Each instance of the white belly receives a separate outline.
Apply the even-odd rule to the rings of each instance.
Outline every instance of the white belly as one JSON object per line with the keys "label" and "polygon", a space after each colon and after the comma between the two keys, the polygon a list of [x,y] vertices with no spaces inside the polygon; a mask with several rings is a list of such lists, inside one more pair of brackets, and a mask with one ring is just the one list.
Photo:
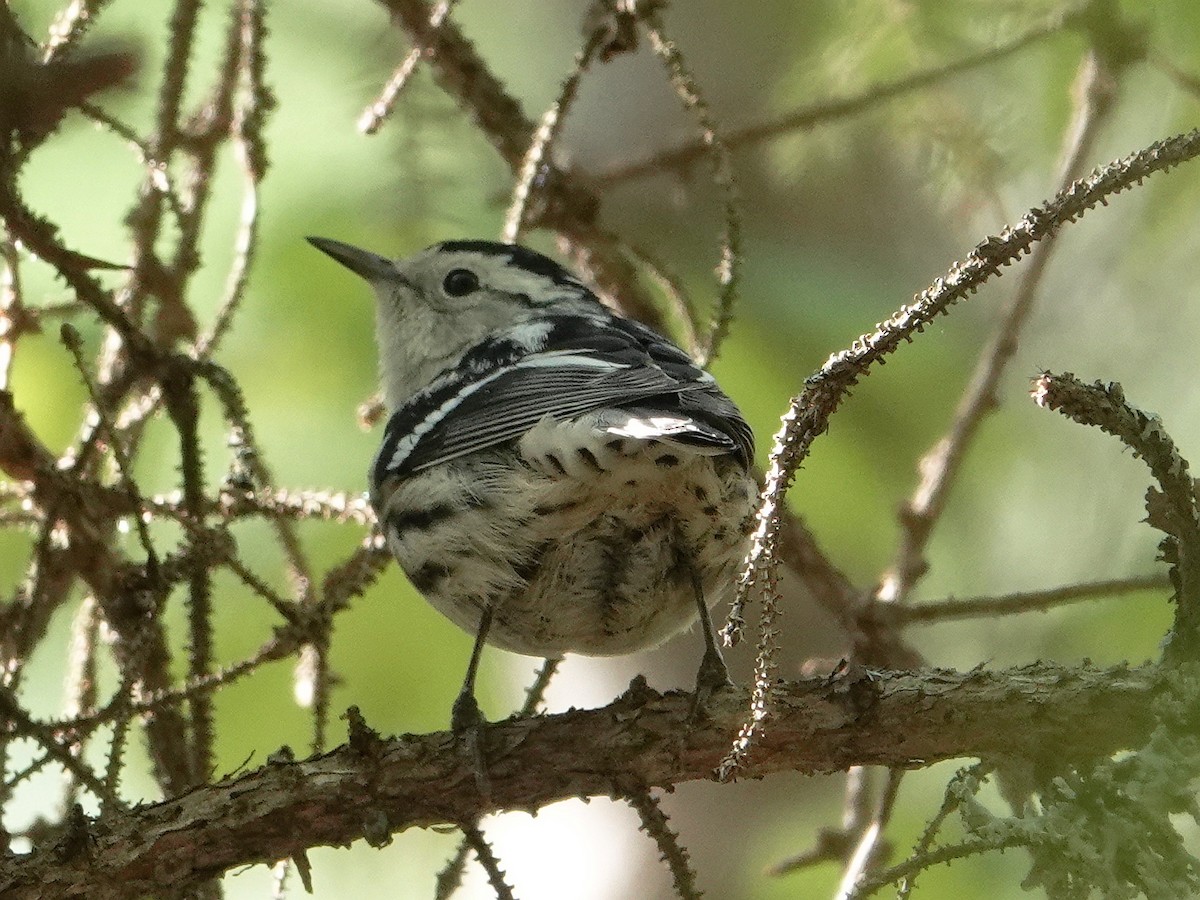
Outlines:
{"label": "white belly", "polygon": [[383,507],[389,545],[411,580],[431,604],[468,632],[475,633],[484,607],[496,607],[488,642],[515,652],[545,657],[570,652],[615,656],[653,645],[693,623],[698,613],[693,572],[709,605],[729,596],[745,546],[756,493],[754,482],[730,457],[694,453],[691,448],[630,438],[581,441],[571,426],[564,426],[558,442],[542,429],[522,442],[524,464],[514,465],[512,450],[486,451],[423,472],[394,486]]}

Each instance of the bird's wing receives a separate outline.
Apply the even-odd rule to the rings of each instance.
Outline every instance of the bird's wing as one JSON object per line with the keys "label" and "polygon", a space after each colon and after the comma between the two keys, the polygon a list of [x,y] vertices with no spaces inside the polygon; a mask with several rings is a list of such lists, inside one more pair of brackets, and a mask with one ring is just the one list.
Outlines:
{"label": "bird's wing", "polygon": [[[645,424],[637,436],[705,446],[711,452],[729,452],[747,463],[752,450],[752,434],[735,406],[687,355],[648,329],[620,318],[596,315],[582,320],[577,316],[551,316],[498,333],[476,346],[455,366],[392,413],[372,471],[374,485],[519,438],[546,417],[565,421],[599,409],[627,410]],[[652,422],[656,417],[670,423],[656,436]]]}

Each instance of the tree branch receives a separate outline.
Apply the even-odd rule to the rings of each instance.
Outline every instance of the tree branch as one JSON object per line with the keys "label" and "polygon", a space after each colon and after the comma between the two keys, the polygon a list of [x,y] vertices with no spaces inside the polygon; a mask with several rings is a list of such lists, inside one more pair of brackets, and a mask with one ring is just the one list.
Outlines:
{"label": "tree branch", "polygon": [[[345,746],[297,763],[283,755],[256,771],[196,788],[167,801],[109,815],[101,822],[79,819],[55,846],[40,846],[30,855],[0,858],[0,895],[13,900],[48,896],[117,898],[199,883],[233,867],[290,857],[314,845],[343,845],[367,836],[377,845],[404,828],[473,821],[495,810],[534,809],[565,798],[613,795],[631,776],[651,788],[710,778],[744,716],[748,692],[734,688],[713,698],[710,718],[690,733],[691,696],[683,693],[659,694],[635,679],[628,692],[607,707],[485,725],[481,739],[489,769],[492,803],[486,806],[475,789],[472,761],[448,732],[383,739],[360,723]],[[1050,766],[1141,745],[1154,725],[1151,700],[1162,680],[1155,668],[1076,669],[1041,663],[1006,671],[870,673],[858,668],[840,676],[780,684],[776,695],[777,717],[740,773],[755,778],[782,771],[825,773],[860,764],[912,769],[949,758],[1011,756],[1028,747],[1040,757],[1032,762]]]}

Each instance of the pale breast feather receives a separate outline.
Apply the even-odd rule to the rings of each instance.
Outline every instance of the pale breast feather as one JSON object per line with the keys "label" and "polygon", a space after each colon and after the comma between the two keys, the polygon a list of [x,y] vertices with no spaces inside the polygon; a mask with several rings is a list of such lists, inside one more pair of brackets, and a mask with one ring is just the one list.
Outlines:
{"label": "pale breast feather", "polygon": [[[370,475],[374,488],[389,478],[404,477],[464,455],[517,440],[546,416],[566,420],[603,408],[654,410],[696,418],[694,441],[712,447],[716,442],[747,466],[752,449],[752,436],[735,405],[723,394],[710,377],[683,352],[644,326],[611,316],[548,316],[538,320],[545,328],[532,329],[530,321],[492,336],[467,352],[460,363],[437,378],[392,414]],[[539,349],[530,349],[530,331],[542,338]],[[687,443],[687,433],[672,434],[672,438]]]}

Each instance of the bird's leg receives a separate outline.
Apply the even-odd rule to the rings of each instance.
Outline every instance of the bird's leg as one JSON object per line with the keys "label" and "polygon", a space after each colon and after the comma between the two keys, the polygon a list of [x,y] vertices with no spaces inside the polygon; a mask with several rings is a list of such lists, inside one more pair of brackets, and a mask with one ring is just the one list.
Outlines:
{"label": "bird's leg", "polygon": [[475,696],[475,683],[483,649],[493,616],[494,607],[489,603],[484,609],[476,632],[474,644],[462,687],[452,707],[451,726],[454,732],[459,733],[483,723],[484,719]]}
{"label": "bird's leg", "polygon": [[699,618],[705,641],[705,651],[697,674],[693,705],[693,717],[706,706],[708,701],[716,690],[732,685],[726,665],[719,650],[709,610],[705,600],[704,591],[700,573],[689,555],[685,561],[690,577],[699,613]]}
{"label": "bird's leg", "polygon": [[473,766],[476,783],[480,793],[485,799],[489,799],[491,791],[486,769],[486,763],[480,742],[480,729],[485,721],[475,696],[475,682],[483,649],[493,616],[494,604],[488,603],[484,608],[476,634],[472,652],[462,687],[452,707],[451,718],[451,730],[462,739]]}

